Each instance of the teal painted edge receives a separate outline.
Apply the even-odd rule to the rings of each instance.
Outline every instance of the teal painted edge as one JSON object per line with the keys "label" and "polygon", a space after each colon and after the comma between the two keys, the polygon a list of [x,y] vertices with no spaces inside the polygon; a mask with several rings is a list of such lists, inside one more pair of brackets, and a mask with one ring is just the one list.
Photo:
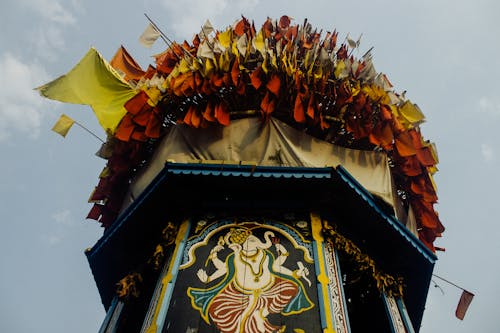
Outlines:
{"label": "teal painted edge", "polygon": [[168,284],[166,288],[165,298],[162,302],[160,310],[158,315],[157,322],[157,333],[162,332],[163,327],[165,322],[166,316],[175,285],[178,273],[181,260],[183,256],[184,250],[188,236],[190,232],[191,226],[191,220],[189,220],[183,240],[179,243],[179,249],[175,259],[172,271],[172,280]]}
{"label": "teal painted edge", "polygon": [[[321,285],[318,281],[317,286],[317,291],[318,301],[320,313],[321,326],[323,329],[327,327],[326,322],[326,318],[323,298]],[[317,242],[314,240],[311,242],[313,243],[313,247],[315,260],[314,260],[316,276],[317,277],[320,272],[319,261],[318,262],[319,256],[319,251]]]}
{"label": "teal painted edge", "polygon": [[389,305],[387,300],[387,296],[383,293],[381,293],[381,297],[382,297],[384,303],[387,316],[388,317],[391,330],[392,333],[397,333],[395,327],[394,320],[389,309]]}
{"label": "teal painted edge", "polygon": [[434,264],[437,259],[436,255],[429,249],[412,233],[393,216],[388,215],[380,209],[374,200],[372,194],[367,191],[346,169],[339,165],[336,169],[337,173],[345,183],[349,185],[354,190],[379,214],[396,230],[419,252],[431,263]]}
{"label": "teal painted edge", "polygon": [[[333,301],[333,297],[330,291],[330,288],[327,288],[328,296],[328,303],[329,301],[331,313],[327,314],[328,315],[331,317],[331,321],[333,324],[335,331],[338,331],[337,326],[333,312],[334,310]],[[327,268],[326,257],[326,252],[324,242],[323,242],[321,246],[322,246],[322,249],[324,256],[323,260],[324,262],[325,269],[329,269]],[[327,276],[329,280],[328,274],[326,271],[327,275]]]}
{"label": "teal painted edge", "polygon": [[106,314],[105,318],[102,323],[100,328],[99,333],[103,333],[106,332],[106,328],[107,329],[111,319],[114,312],[118,303],[118,298],[116,295],[113,299],[111,304]]}
{"label": "teal painted edge", "polygon": [[399,296],[396,300],[397,305],[402,318],[403,322],[408,333],[415,333],[415,331],[413,327],[404,303],[402,299]]}
{"label": "teal painted edge", "polygon": [[338,253],[336,249],[334,249],[334,253],[337,264],[337,273],[340,278],[338,282],[340,287],[342,300],[341,299],[343,307],[343,311],[345,318],[348,331],[348,333],[351,333],[351,330],[349,318],[347,308],[347,304],[345,296],[345,293],[342,281],[342,275]]}
{"label": "teal painted edge", "polygon": [[154,292],[150,302],[150,304],[144,320],[143,325],[141,329],[141,333],[144,333],[151,324],[154,318],[155,310],[160,300],[162,287],[162,280],[164,276],[168,273],[168,268],[170,265],[172,258],[172,254],[170,254],[164,264],[160,274],[157,280]]}

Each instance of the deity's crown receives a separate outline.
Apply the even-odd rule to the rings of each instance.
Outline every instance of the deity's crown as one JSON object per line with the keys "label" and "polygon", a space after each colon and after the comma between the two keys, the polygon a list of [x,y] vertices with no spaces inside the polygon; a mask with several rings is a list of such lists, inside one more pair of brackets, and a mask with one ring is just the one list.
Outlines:
{"label": "deity's crown", "polygon": [[229,239],[231,243],[234,243],[241,244],[251,235],[251,231],[247,229],[241,228],[231,228],[230,233]]}

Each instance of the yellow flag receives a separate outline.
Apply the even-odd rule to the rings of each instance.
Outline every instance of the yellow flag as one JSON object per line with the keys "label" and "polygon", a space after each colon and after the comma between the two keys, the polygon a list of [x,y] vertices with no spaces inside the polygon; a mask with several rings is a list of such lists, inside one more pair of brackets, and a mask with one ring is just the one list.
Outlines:
{"label": "yellow flag", "polygon": [[232,39],[232,30],[233,29],[229,28],[224,32],[220,33],[219,32],[218,39],[222,47],[226,49],[227,48],[229,47]]}
{"label": "yellow flag", "polygon": [[189,62],[187,61],[186,57],[183,57],[178,64],[178,68],[180,73],[183,74],[188,72],[191,70]]}
{"label": "yellow flag", "polygon": [[264,57],[265,49],[265,42],[264,33],[262,29],[258,32],[258,33],[253,40],[253,42],[255,49],[261,53]]}
{"label": "yellow flag", "polygon": [[100,124],[104,130],[114,133],[115,130],[120,121],[127,112],[123,105],[136,94],[135,90],[127,83],[118,74],[93,46],[74,68],[66,74],[42,86],[36,88],[42,96],[55,100],[68,103],[83,104],[91,106],[95,113]]}
{"label": "yellow flag", "polygon": [[341,61],[338,61],[335,67],[334,74],[336,78],[342,79],[346,77],[347,75],[343,72],[345,72],[346,66],[345,62],[343,60],[339,60]]}
{"label": "yellow flag", "polygon": [[61,135],[61,136],[65,137],[75,122],[73,119],[64,114],[62,114],[58,120],[54,125],[52,129],[52,131],[53,131]]}
{"label": "yellow flag", "polygon": [[205,76],[210,76],[215,69],[215,66],[213,61],[209,58],[207,58],[205,64]]}
{"label": "yellow flag", "polygon": [[144,89],[149,98],[149,100],[147,101],[149,105],[153,106],[153,107],[157,105],[161,97],[161,91],[156,87],[152,87]]}
{"label": "yellow flag", "polygon": [[425,117],[420,109],[417,105],[410,102],[411,101],[406,101],[400,108],[400,112],[401,114],[406,120],[412,124],[417,124],[423,122],[425,119]]}
{"label": "yellow flag", "polygon": [[228,72],[230,68],[230,59],[229,52],[227,49],[225,52],[220,55],[219,62],[219,69],[224,72]]}

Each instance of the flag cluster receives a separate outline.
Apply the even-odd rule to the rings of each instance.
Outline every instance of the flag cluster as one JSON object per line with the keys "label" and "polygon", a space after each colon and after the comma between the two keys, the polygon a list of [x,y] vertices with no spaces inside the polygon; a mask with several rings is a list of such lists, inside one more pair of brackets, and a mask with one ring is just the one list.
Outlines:
{"label": "flag cluster", "polygon": [[[323,33],[315,29],[306,21],[300,25],[293,25],[290,17],[284,16],[277,20],[267,19],[259,30],[244,17],[228,28],[217,32],[207,20],[191,42],[177,43],[164,39],[168,44],[167,50],[155,56],[156,64],[143,71],[122,46],[109,65],[93,48],[71,72],[39,89],[44,96],[66,102],[87,104],[92,106],[102,126],[111,133],[121,148],[115,154],[121,154],[125,145],[141,155],[148,142],[161,138],[166,126],[173,122],[182,123],[195,128],[230,125],[231,118],[249,114],[259,114],[265,122],[272,115],[321,139],[350,148],[385,151],[393,160],[392,171],[400,198],[412,208],[419,228],[419,238],[434,251],[433,241],[445,230],[432,206],[438,201],[433,177],[438,161],[434,145],[422,137],[419,125],[426,120],[419,107],[394,90],[388,78],[375,70],[369,50],[359,59],[352,55],[361,43],[348,37],[339,44],[337,31]],[[150,25],[139,39],[142,44],[148,47],[161,35],[154,25]],[[112,189],[119,184],[104,183],[96,189],[105,205],[114,194]],[[129,165],[115,166],[116,170],[132,170],[138,167],[135,157],[127,159]],[[112,174],[109,179],[125,179]]]}

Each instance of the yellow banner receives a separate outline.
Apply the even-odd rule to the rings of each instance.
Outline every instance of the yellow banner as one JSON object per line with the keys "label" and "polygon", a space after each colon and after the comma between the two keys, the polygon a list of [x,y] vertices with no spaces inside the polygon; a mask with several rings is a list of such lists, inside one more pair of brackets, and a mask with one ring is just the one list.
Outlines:
{"label": "yellow banner", "polygon": [[123,105],[136,94],[135,90],[127,83],[118,74],[93,46],[74,68],[66,74],[42,86],[36,88],[42,96],[55,100],[68,103],[83,104],[91,106],[95,113],[101,126],[105,131],[113,133],[122,118],[127,112]]}

